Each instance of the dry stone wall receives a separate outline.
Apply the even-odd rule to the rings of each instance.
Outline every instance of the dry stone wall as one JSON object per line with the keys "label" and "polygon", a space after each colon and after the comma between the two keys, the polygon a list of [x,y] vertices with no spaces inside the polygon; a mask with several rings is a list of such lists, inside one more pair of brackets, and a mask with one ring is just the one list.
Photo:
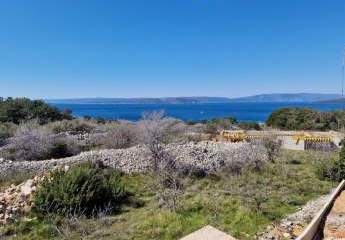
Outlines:
{"label": "dry stone wall", "polygon": [[[40,172],[52,169],[55,167],[63,165],[72,165],[87,161],[100,161],[106,166],[128,173],[137,172],[144,172],[150,168],[150,152],[145,146],[137,146],[125,149],[110,149],[84,152],[76,156],[60,159],[53,159],[41,161],[23,161],[21,162],[0,160],[0,177],[4,177],[11,174],[19,172]],[[178,144],[171,144],[166,146],[166,150],[175,157],[181,168],[197,168],[207,173],[215,171],[221,166],[227,163],[244,161],[249,162],[257,158],[266,159],[266,155],[263,156],[253,155],[253,150],[249,143],[217,143],[210,141],[203,141],[205,142]],[[265,153],[264,149],[260,149],[260,153]]]}

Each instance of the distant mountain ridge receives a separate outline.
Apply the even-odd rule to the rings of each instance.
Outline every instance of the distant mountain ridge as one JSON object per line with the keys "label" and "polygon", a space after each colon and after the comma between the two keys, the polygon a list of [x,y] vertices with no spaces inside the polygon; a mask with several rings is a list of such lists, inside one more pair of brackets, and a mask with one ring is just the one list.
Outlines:
{"label": "distant mountain ridge", "polygon": [[343,97],[339,97],[337,98],[331,99],[319,101],[321,103],[345,103],[345,98]]}
{"label": "distant mountain ridge", "polygon": [[342,97],[338,94],[331,94],[309,93],[279,93],[277,94],[263,94],[245,97],[236,98],[220,97],[177,97],[155,98],[87,98],[65,99],[48,99],[44,100],[48,103],[59,104],[194,104],[217,103],[247,102],[320,102],[329,100],[333,100]]}
{"label": "distant mountain ridge", "polygon": [[90,98],[68,99],[48,99],[44,101],[51,103],[56,103],[77,104],[190,104],[213,103],[222,103],[231,102],[231,98],[221,97],[168,97],[164,98]]}
{"label": "distant mountain ridge", "polygon": [[332,99],[338,98],[341,96],[338,94],[331,94],[311,93],[279,93],[275,94],[263,94],[245,97],[235,98],[231,100],[234,102],[317,102],[324,101]]}

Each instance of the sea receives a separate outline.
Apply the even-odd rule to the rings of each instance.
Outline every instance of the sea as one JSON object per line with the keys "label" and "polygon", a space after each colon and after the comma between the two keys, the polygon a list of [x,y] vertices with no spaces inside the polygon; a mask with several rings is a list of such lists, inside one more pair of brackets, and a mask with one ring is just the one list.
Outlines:
{"label": "sea", "polygon": [[276,103],[250,102],[242,102],[240,103],[222,103],[188,104],[65,104],[59,103],[51,104],[62,110],[68,109],[71,110],[73,115],[77,117],[91,116],[92,117],[99,117],[111,120],[125,120],[136,121],[140,119],[145,112],[160,111],[164,111],[166,115],[186,121],[194,121],[225,117],[234,117],[240,121],[246,121],[265,122],[271,113],[279,108],[288,107],[306,107],[321,111],[343,110],[345,107],[345,103],[302,103],[282,102]]}

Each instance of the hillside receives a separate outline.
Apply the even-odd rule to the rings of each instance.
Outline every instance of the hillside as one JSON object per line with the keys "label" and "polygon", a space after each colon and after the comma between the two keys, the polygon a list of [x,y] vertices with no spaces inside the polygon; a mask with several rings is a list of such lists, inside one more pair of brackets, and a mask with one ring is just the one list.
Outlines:
{"label": "hillside", "polygon": [[345,98],[335,98],[333,99],[320,101],[320,103],[345,103]]}
{"label": "hillside", "polygon": [[50,103],[81,104],[190,104],[213,103],[226,103],[232,101],[228,98],[222,97],[169,97],[165,98],[90,98],[68,99],[49,99],[45,101]]}
{"label": "hillside", "polygon": [[263,94],[245,97],[237,98],[232,99],[233,102],[316,102],[321,101],[338,98],[340,95],[336,94],[332,94],[310,93],[283,93],[281,94]]}
{"label": "hillside", "polygon": [[285,93],[281,94],[263,94],[245,97],[236,98],[218,97],[178,97],[156,98],[86,98],[64,99],[50,99],[44,100],[49,103],[68,104],[194,104],[217,103],[246,102],[316,102],[329,100],[338,98],[341,96],[337,94],[304,93]]}

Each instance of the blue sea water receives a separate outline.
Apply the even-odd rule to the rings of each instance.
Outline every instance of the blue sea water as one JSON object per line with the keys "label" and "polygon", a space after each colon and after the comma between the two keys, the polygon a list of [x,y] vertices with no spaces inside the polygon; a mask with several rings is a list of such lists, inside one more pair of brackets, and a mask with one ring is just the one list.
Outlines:
{"label": "blue sea water", "polygon": [[322,111],[340,110],[345,109],[345,103],[260,103],[213,103],[211,104],[51,104],[62,110],[67,109],[72,110],[74,116],[81,117],[85,116],[100,117],[107,119],[119,119],[135,121],[141,118],[141,117],[144,112],[164,110],[167,115],[184,120],[200,120],[232,116],[241,121],[249,121],[264,122],[274,110],[284,107],[307,107]]}

